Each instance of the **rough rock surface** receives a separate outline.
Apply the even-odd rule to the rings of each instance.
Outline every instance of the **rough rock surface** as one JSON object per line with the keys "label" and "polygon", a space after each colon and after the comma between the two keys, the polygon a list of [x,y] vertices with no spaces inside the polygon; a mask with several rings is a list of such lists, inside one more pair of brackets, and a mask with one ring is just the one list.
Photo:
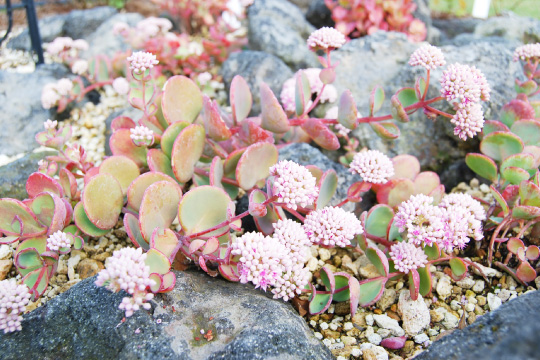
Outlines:
{"label": "rough rock surface", "polygon": [[[42,42],[50,42],[59,36],[62,36],[64,27],[68,14],[61,14],[57,15],[49,16],[38,21],[39,30]],[[7,48],[18,50],[29,51],[31,48],[31,42],[28,28],[25,28],[21,33],[11,38],[7,44]]]}
{"label": "rough rock surface", "polygon": [[[151,311],[140,311],[123,322],[124,313],[117,308],[124,294],[115,294],[94,285],[95,278],[88,278],[24,317],[22,332],[0,335],[0,352],[5,360],[20,359],[190,359],[333,359],[330,351],[314,337],[306,325],[289,304],[276,300],[250,286],[233,283],[198,272],[178,272],[175,290],[157,297]],[[201,335],[200,330],[212,331],[213,339],[209,341]]]}
{"label": "rough rock surface", "polygon": [[50,82],[54,82],[67,74],[66,68],[59,64],[47,64],[38,67],[34,73],[16,73],[0,71],[0,109],[2,109],[2,116],[0,116],[0,127],[2,131],[0,135],[0,153],[10,156],[24,152],[28,152],[39,146],[34,140],[35,134],[43,129],[43,122],[52,116],[50,111],[42,108],[41,101],[41,92],[44,85]]}
{"label": "rough rock surface", "polygon": [[68,36],[74,39],[85,39],[92,33],[105,21],[117,13],[116,8],[105,6],[97,7],[87,10],[74,10],[69,13],[63,28],[63,32],[65,36]]}
{"label": "rough rock surface", "polygon": [[253,97],[253,105],[251,115],[257,115],[260,113],[260,106],[259,87],[261,82],[265,82],[272,90],[278,99],[283,83],[288,79],[293,76],[293,72],[277,57],[273,55],[258,51],[244,51],[231,54],[222,66],[221,73],[228,93],[231,82],[235,75],[241,75],[247,82],[251,90]]}
{"label": "rough rock surface", "polygon": [[508,13],[503,16],[497,17],[492,17],[478,24],[475,29],[474,33],[478,36],[497,36],[512,40],[517,40],[523,43],[534,43],[540,41],[540,21],[536,19],[518,16],[512,13]]}
{"label": "rough rock surface", "polygon": [[304,17],[301,10],[293,4],[285,0],[258,0],[248,9],[249,31],[249,41],[250,47],[254,50],[260,50],[275,55],[280,58],[288,65],[296,69],[310,67],[318,67],[319,64],[314,53],[309,50],[306,44],[306,40],[315,29]]}
{"label": "rough rock surface", "polygon": [[539,316],[540,312],[540,291],[534,291],[507,302],[495,311],[486,314],[478,318],[476,322],[462,330],[457,330],[435,342],[424,352],[417,356],[414,360],[433,360],[437,359],[454,360],[484,359],[497,360],[528,360],[537,359],[540,352],[540,344],[538,340],[538,334],[540,330]]}
{"label": "rough rock surface", "polygon": [[331,12],[325,4],[324,0],[312,0],[310,3],[306,13],[306,18],[311,24],[317,28],[320,28],[324,26],[334,26],[334,22],[331,16]]}
{"label": "rough rock surface", "polygon": [[26,199],[28,196],[26,190],[26,182],[29,176],[29,175],[38,170],[38,161],[50,155],[53,155],[57,152],[51,151],[47,151],[45,152],[31,153],[24,156],[23,157],[8,164],[0,167],[0,198],[4,198],[6,197],[21,200]]}

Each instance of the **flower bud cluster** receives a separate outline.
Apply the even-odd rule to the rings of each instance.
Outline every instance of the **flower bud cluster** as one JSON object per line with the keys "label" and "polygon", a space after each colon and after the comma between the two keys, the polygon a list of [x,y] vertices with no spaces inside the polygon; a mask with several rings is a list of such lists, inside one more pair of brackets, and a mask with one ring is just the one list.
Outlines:
{"label": "flower bud cluster", "polygon": [[340,48],[341,46],[345,44],[346,40],[345,36],[337,30],[331,27],[322,27],[311,34],[306,42],[311,51],[322,50],[332,50]]}
{"label": "flower bud cluster", "polygon": [[410,58],[408,64],[411,66],[421,66],[428,70],[432,70],[445,65],[446,63],[442,51],[438,48],[430,44],[426,44],[414,51]]}
{"label": "flower bud cluster", "polygon": [[536,61],[540,60],[540,43],[533,44],[526,44],[519,47],[515,49],[513,56],[513,61],[517,62],[518,60],[527,61]]}
{"label": "flower bud cluster", "polygon": [[87,50],[89,48],[89,44],[85,40],[81,39],[74,40],[69,37],[56,37],[52,42],[48,44],[46,52],[52,56],[57,56],[62,57],[67,55],[72,56],[77,56],[78,52]]}
{"label": "flower bud cluster", "polygon": [[69,79],[63,78],[54,83],[49,83],[44,86],[42,91],[41,98],[41,102],[44,109],[49,109],[57,105],[58,101],[64,96],[68,96],[73,87],[73,82]]}
{"label": "flower bud cluster", "polygon": [[427,256],[422,249],[418,247],[411,243],[405,242],[399,242],[396,244],[391,246],[389,255],[394,262],[394,266],[397,270],[402,272],[406,274],[411,270],[419,268],[424,267],[427,262]]}
{"label": "flower bud cluster", "polygon": [[68,238],[67,234],[59,230],[53,234],[50,235],[47,239],[47,248],[52,251],[56,251],[56,252],[63,248],[70,248],[72,244],[72,239]]}
{"label": "flower bud cluster", "polygon": [[106,286],[106,288],[114,292],[124,290],[134,298],[124,298],[119,308],[126,311],[126,317],[132,316],[133,312],[139,310],[141,306],[146,309],[150,309],[150,304],[144,302],[153,299],[153,294],[149,293],[147,295],[146,289],[156,283],[149,276],[150,267],[145,264],[146,254],[143,254],[141,248],[136,249],[132,248],[124,248],[114,252],[112,257],[108,258],[106,262],[106,268],[100,271],[95,282],[97,286]]}
{"label": "flower bud cluster", "polygon": [[359,152],[354,155],[353,160],[350,165],[350,172],[359,174],[362,178],[364,182],[375,184],[383,184],[387,182],[389,178],[394,175],[394,167],[392,161],[388,157],[378,150],[368,150]]}
{"label": "flower bud cluster", "polygon": [[154,140],[154,135],[152,130],[145,126],[138,126],[130,129],[130,137],[136,146],[149,146],[153,144]]}
{"label": "flower bud cluster", "polygon": [[310,212],[306,217],[304,223],[304,228],[308,236],[313,243],[325,246],[335,246],[344,247],[349,246],[356,235],[363,233],[363,229],[361,224],[357,217],[352,213],[346,211],[339,207],[334,207],[328,206],[324,208]]}
{"label": "flower bud cluster", "polygon": [[44,125],[45,130],[49,131],[53,131],[56,130],[57,124],[58,126],[58,121],[54,120],[54,121],[49,119],[45,121],[43,125]]}
{"label": "flower bud cluster", "polygon": [[152,68],[159,63],[154,54],[147,52],[139,51],[135,52],[130,56],[126,59],[130,62],[130,69],[136,74],[140,74],[144,73],[148,69]]}
{"label": "flower bud cluster", "polygon": [[316,185],[316,180],[306,167],[300,165],[292,161],[287,160],[283,160],[270,168],[270,173],[274,178],[272,193],[278,197],[278,202],[283,204],[291,209],[296,210],[298,205],[302,207],[306,207],[313,204],[317,197],[319,189]]}
{"label": "flower bud cluster", "polygon": [[29,303],[31,295],[27,286],[23,284],[18,285],[15,279],[9,279],[0,281],[0,329],[7,333],[21,330],[22,313],[26,310],[26,305]]}

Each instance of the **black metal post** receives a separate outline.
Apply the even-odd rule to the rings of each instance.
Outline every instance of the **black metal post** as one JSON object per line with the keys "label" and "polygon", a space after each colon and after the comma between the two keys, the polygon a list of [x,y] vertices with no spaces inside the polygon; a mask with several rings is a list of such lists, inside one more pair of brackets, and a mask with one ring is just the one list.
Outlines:
{"label": "black metal post", "polygon": [[36,11],[33,0],[23,0],[23,3],[26,9],[27,19],[31,41],[32,47],[38,58],[36,65],[44,64],[44,60],[42,44],[39,29]]}

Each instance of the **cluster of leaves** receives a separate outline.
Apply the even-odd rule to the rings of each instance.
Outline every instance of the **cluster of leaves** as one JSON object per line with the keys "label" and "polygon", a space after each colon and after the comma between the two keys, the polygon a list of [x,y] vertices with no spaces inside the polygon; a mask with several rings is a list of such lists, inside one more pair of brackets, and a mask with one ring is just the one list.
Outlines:
{"label": "cluster of leaves", "polygon": [[413,0],[392,0],[388,1],[376,0],[353,0],[341,1],[335,0],[325,0],[325,4],[332,11],[332,18],[335,22],[336,28],[344,34],[352,38],[368,35],[378,30],[393,31],[397,31],[407,34],[408,38],[413,41],[423,41],[426,36],[426,26],[422,21],[415,18],[412,15],[417,6]]}

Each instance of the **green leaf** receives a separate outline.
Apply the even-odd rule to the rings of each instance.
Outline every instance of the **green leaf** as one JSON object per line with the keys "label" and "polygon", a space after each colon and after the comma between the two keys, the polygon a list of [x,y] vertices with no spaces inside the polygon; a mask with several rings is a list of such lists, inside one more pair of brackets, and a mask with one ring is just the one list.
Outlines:
{"label": "green leaf", "polygon": [[88,217],[93,224],[100,229],[106,230],[111,229],[116,225],[124,202],[124,197],[121,186],[114,176],[107,174],[99,174],[92,177],[85,186],[82,196],[82,200],[85,212]]}
{"label": "green leaf", "polygon": [[248,116],[252,106],[252,95],[248,85],[244,78],[237,74],[233,79],[231,83],[230,90],[230,101],[232,112],[233,118],[236,124],[240,123]]}
{"label": "green leaf", "polygon": [[480,144],[480,149],[482,153],[497,161],[501,161],[509,156],[522,152],[524,147],[523,143],[517,135],[507,132],[493,132],[484,137]]}
{"label": "green leaf", "polygon": [[320,278],[323,283],[325,286],[327,291],[329,291],[333,293],[335,289],[335,281],[333,272],[328,268],[324,265],[321,269],[320,274]]}
{"label": "green leaf", "polygon": [[453,273],[455,277],[459,278],[463,276],[467,271],[467,266],[464,261],[458,258],[452,258],[449,262],[452,272]]}
{"label": "green leaf", "polygon": [[360,285],[359,305],[364,307],[370,305],[374,304],[381,297],[384,290],[384,286],[386,282],[386,279],[379,279],[375,280],[369,281]]}
{"label": "green leaf", "polygon": [[95,226],[90,220],[85,212],[82,201],[75,206],[74,211],[74,220],[77,227],[85,234],[94,237],[99,237],[109,233],[109,229],[101,229]]}
{"label": "green leaf", "polygon": [[398,138],[400,134],[400,130],[399,129],[394,123],[390,122],[371,122],[370,125],[377,135],[383,139],[390,140]]}
{"label": "green leaf", "polygon": [[332,168],[323,174],[318,184],[319,189],[319,193],[318,197],[316,201],[316,209],[321,209],[325,207],[330,202],[336,191],[338,184],[338,178],[336,173]]}
{"label": "green leaf", "polygon": [[311,87],[308,79],[304,72],[300,70],[296,75],[295,98],[296,111],[296,115],[299,116],[303,115],[306,110],[307,110],[307,106],[311,98]]}
{"label": "green leaf", "polygon": [[388,227],[394,216],[394,213],[391,207],[382,204],[378,204],[371,208],[367,215],[365,225],[365,229],[367,233],[376,236],[385,238],[387,233]]}
{"label": "green leaf", "polygon": [[309,311],[311,315],[314,315],[319,314],[327,310],[330,305],[332,301],[332,294],[317,294],[310,300],[309,305]]}
{"label": "green leaf", "polygon": [[530,206],[518,205],[519,206],[515,206],[512,210],[512,216],[516,219],[531,220],[537,217],[540,217],[540,208],[534,206]]}
{"label": "green leaf", "polygon": [[109,174],[113,176],[119,183],[122,189],[122,192],[124,196],[127,194],[127,190],[132,181],[140,175],[139,167],[135,162],[127,157],[123,156],[112,156],[105,159],[101,164],[99,168],[99,174]]}
{"label": "green leaf", "polygon": [[161,181],[152,184],[145,190],[141,204],[139,217],[141,232],[147,243],[151,238],[155,228],[165,229],[170,226],[177,215],[178,205],[182,196],[182,192],[179,186],[168,181]]}
{"label": "green leaf", "polygon": [[261,127],[274,133],[286,133],[290,128],[287,116],[285,112],[272,91],[268,85],[263,82],[260,86],[261,112]]}
{"label": "green leaf", "polygon": [[156,249],[151,248],[146,254],[145,264],[150,267],[150,273],[155,273],[163,275],[170,271],[171,264],[167,257]]}
{"label": "green leaf", "polygon": [[509,215],[510,211],[510,210],[506,201],[502,195],[499,192],[492,184],[490,187],[490,191],[491,193],[502,209],[505,217]]}
{"label": "green leaf", "polygon": [[435,260],[439,258],[441,253],[439,247],[435,242],[434,244],[430,246],[426,246],[423,248],[425,253],[428,257],[428,260]]}
{"label": "green leaf", "polygon": [[484,155],[475,153],[470,153],[466,155],[465,161],[468,167],[477,174],[482,177],[486,178],[492,182],[496,182],[498,178],[498,174],[497,167],[496,163],[490,158]]}
{"label": "green leaf", "polygon": [[184,121],[188,123],[193,123],[201,111],[203,104],[203,100],[201,92],[198,86],[190,79],[184,76],[178,75],[168,79],[163,88],[162,107],[163,115],[169,124],[180,121]]}
{"label": "green leaf", "polygon": [[354,130],[357,125],[357,108],[353,96],[349,90],[345,90],[340,97],[338,109],[338,117],[337,119],[340,124],[349,129]]}
{"label": "green leaf", "polygon": [[430,271],[427,266],[422,267],[417,269],[420,278],[419,293],[423,296],[427,295],[431,292],[432,288],[432,279]]}
{"label": "green leaf", "polygon": [[522,181],[530,179],[530,175],[527,171],[517,167],[509,166],[504,169],[501,173],[502,177],[510,183],[510,184],[517,185]]}
{"label": "green leaf", "polygon": [[383,88],[379,86],[376,86],[372,91],[370,95],[369,104],[370,102],[370,116],[371,116],[379,110],[380,110],[383,104],[385,96]]}
{"label": "green leaf", "polygon": [[519,188],[519,194],[522,206],[523,205],[540,207],[540,187],[533,183],[529,181],[525,181],[520,183]]}
{"label": "green leaf", "polygon": [[519,136],[525,145],[533,145],[537,146],[540,145],[540,123],[538,120],[530,119],[526,119],[524,120],[520,120],[515,122],[510,128],[513,133]]}
{"label": "green leaf", "polygon": [[[333,301],[342,302],[342,301],[346,301],[350,299],[350,293],[348,285],[350,277],[348,273],[349,277],[344,275],[346,274],[340,275],[340,273],[335,273],[334,275],[336,292],[334,293],[333,297]],[[337,290],[342,288],[346,288],[344,290],[337,292]]]}
{"label": "green leaf", "polygon": [[203,152],[205,144],[205,131],[203,126],[198,124],[192,124],[182,130],[175,140],[171,154],[171,158],[172,168],[176,178],[180,182],[184,183],[190,180],[193,176],[195,164],[198,162]]}
{"label": "green leaf", "polygon": [[175,140],[183,129],[190,125],[188,122],[175,122],[168,127],[163,134],[161,140],[161,149],[170,159]]}
{"label": "green leaf", "polygon": [[387,276],[389,272],[389,265],[388,260],[384,253],[378,249],[372,248],[367,248],[365,252],[367,257],[376,268],[378,272],[381,276]]}
{"label": "green leaf", "polygon": [[29,237],[38,236],[46,232],[47,228],[38,223],[37,218],[25,204],[18,200],[6,198],[0,199],[0,231],[6,235],[11,235],[15,236],[19,235],[21,231],[19,223],[14,219],[17,217],[22,221],[23,227],[23,237]]}
{"label": "green leaf", "polygon": [[261,142],[249,146],[240,157],[236,169],[236,178],[241,188],[245,190],[249,190],[258,184],[257,183],[267,178],[270,173],[270,167],[276,164],[278,160],[278,151],[275,145],[269,143]]}

